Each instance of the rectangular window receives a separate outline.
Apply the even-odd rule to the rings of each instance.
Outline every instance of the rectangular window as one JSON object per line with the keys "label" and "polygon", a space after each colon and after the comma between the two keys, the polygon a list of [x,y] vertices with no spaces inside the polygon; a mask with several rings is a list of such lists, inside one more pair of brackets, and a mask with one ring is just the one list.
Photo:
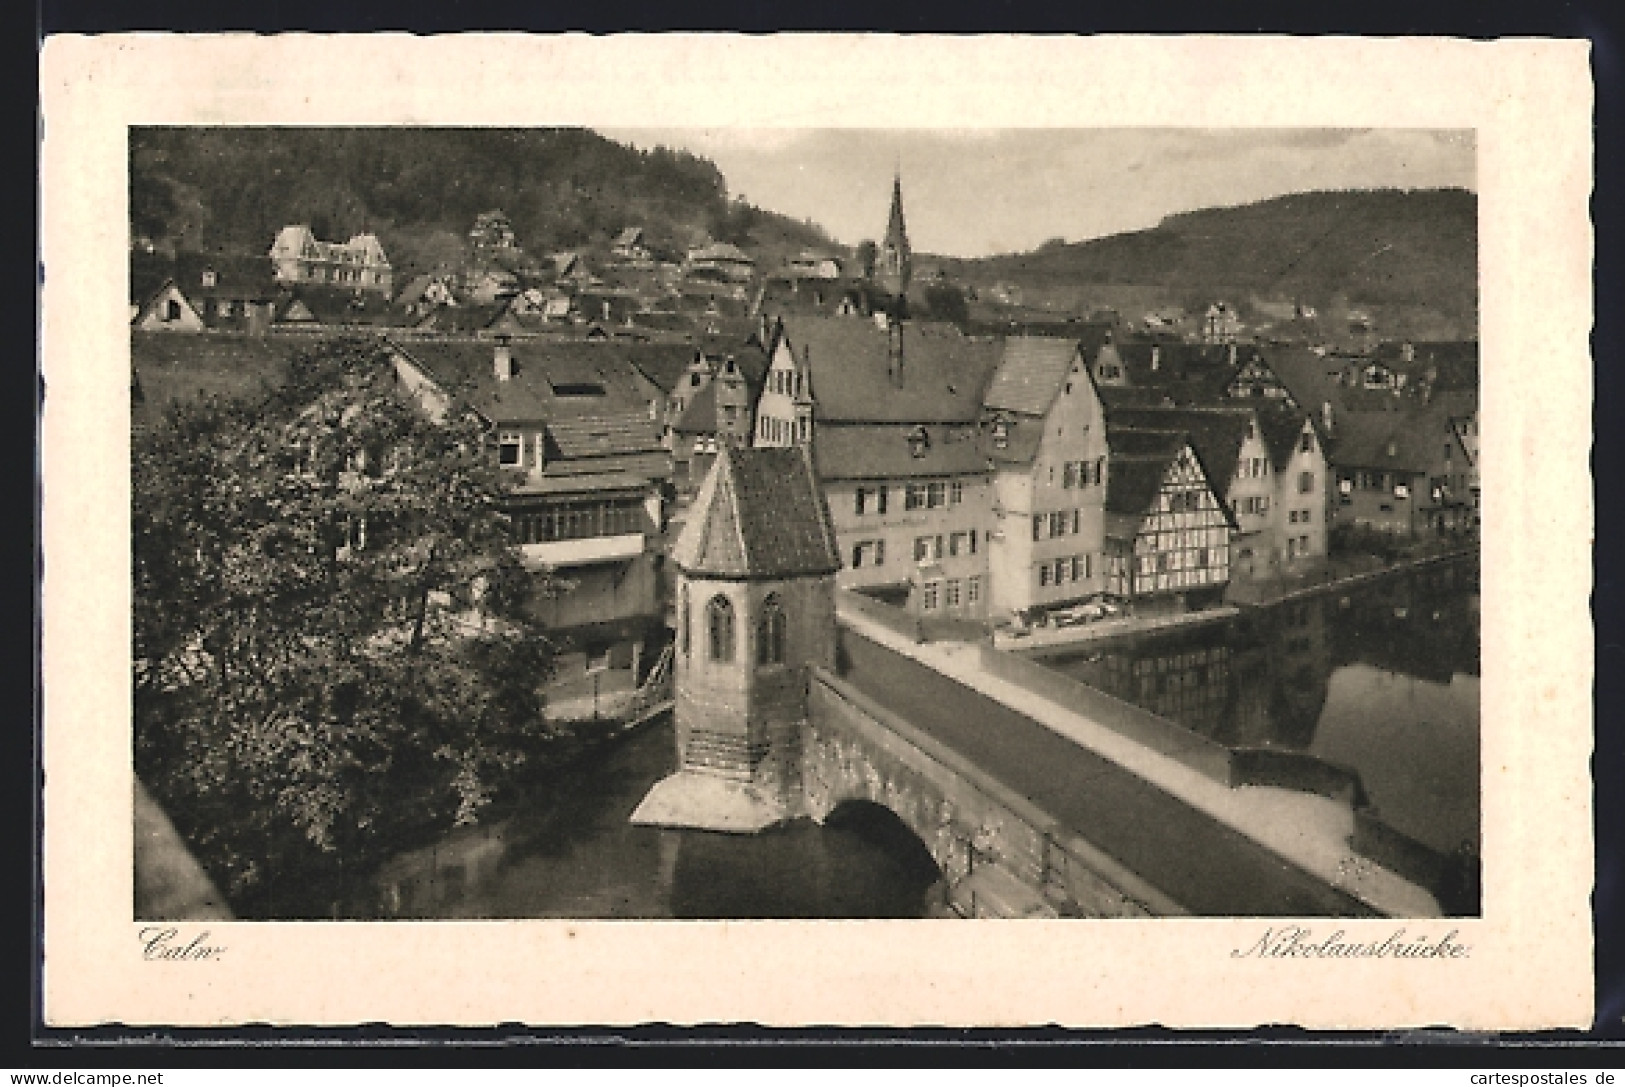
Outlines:
{"label": "rectangular window", "polygon": [[1057,559],[1054,563],[1054,581],[1059,586],[1065,579],[1069,566],[1068,560],[1064,559]]}
{"label": "rectangular window", "polygon": [[955,479],[950,486],[950,503],[955,505],[960,504],[963,500],[963,482]]}
{"label": "rectangular window", "polygon": [[956,532],[949,535],[948,546],[948,553],[950,557],[957,557],[961,552],[965,535],[963,532]]}
{"label": "rectangular window", "polygon": [[961,602],[961,581],[957,579],[950,579],[946,582],[945,591],[945,602],[947,607],[951,608],[958,607]]}
{"label": "rectangular window", "polygon": [[1294,524],[1298,523],[1299,518],[1299,514],[1297,510],[1291,510],[1289,513],[1289,522]]}
{"label": "rectangular window", "polygon": [[968,541],[969,553],[974,556],[977,552],[977,532],[973,529],[968,534]]}
{"label": "rectangular window", "polygon": [[1032,519],[1032,540],[1039,541],[1044,538],[1042,534],[1045,521],[1043,515],[1035,514]]}
{"label": "rectangular window", "polygon": [[1300,522],[1306,524],[1311,523],[1312,519],[1312,509],[1306,509],[1300,512]]}
{"label": "rectangular window", "polygon": [[927,485],[927,502],[928,508],[935,508],[943,506],[946,501],[946,484],[938,480]]}
{"label": "rectangular window", "polygon": [[1076,470],[1077,466],[1075,462],[1066,462],[1063,467],[1063,488],[1071,489],[1077,485],[1077,474]]}
{"label": "rectangular window", "polygon": [[876,510],[878,514],[883,515],[887,513],[887,506],[888,490],[887,486],[883,485],[878,488],[876,495]]}
{"label": "rectangular window", "polygon": [[1314,445],[1314,440],[1312,432],[1306,430],[1300,437],[1299,448],[1300,452],[1307,453],[1312,452]]}
{"label": "rectangular window", "polygon": [[937,610],[939,602],[939,594],[940,582],[933,580],[925,583],[923,594],[923,608],[927,611]]}
{"label": "rectangular window", "polygon": [[1040,566],[1038,570],[1040,587],[1047,587],[1049,584],[1050,573],[1051,573],[1050,567],[1047,563]]}
{"label": "rectangular window", "polygon": [[501,432],[499,436],[499,464],[504,467],[522,467],[523,453],[523,435],[517,432]]}
{"label": "rectangular window", "polygon": [[966,580],[966,600],[968,604],[975,604],[979,601],[981,592],[981,580],[979,576],[972,576]]}
{"label": "rectangular window", "polygon": [[1081,511],[1078,509],[1073,509],[1071,516],[1071,534],[1077,534],[1080,532],[1081,522]]}
{"label": "rectangular window", "polygon": [[1298,482],[1298,493],[1303,494],[1313,493],[1314,485],[1314,476],[1312,472],[1305,471],[1301,473]]}
{"label": "rectangular window", "polygon": [[874,566],[884,565],[885,559],[885,540],[878,540],[873,543],[874,557]]}
{"label": "rectangular window", "polygon": [[864,557],[865,545],[861,544],[853,545],[852,554],[851,565],[853,569],[861,568],[864,564]]}
{"label": "rectangular window", "polygon": [[914,542],[914,559],[917,563],[927,561],[930,555],[931,537],[917,537]]}
{"label": "rectangular window", "polygon": [[905,492],[905,510],[914,510],[922,508],[925,502],[925,489],[917,484],[907,484]]}
{"label": "rectangular window", "polygon": [[855,490],[855,514],[860,516],[865,513],[865,508],[867,492],[864,488],[860,487]]}
{"label": "rectangular window", "polygon": [[1067,518],[1065,512],[1054,512],[1049,515],[1049,533],[1051,537],[1057,537],[1065,534],[1067,529]]}

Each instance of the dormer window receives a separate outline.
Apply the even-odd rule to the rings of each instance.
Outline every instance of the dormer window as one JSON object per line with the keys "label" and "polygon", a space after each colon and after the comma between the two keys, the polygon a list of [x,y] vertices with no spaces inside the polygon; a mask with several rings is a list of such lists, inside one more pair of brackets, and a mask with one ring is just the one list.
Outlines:
{"label": "dormer window", "polygon": [[524,439],[522,434],[515,431],[504,431],[499,433],[498,444],[498,457],[500,466],[514,468],[521,467],[523,460],[523,449]]}
{"label": "dormer window", "polygon": [[994,447],[998,449],[1004,449],[1008,447],[1009,441],[1009,430],[1008,423],[1000,418],[993,423],[991,434]]}
{"label": "dormer window", "polygon": [[911,456],[918,458],[923,458],[929,450],[930,446],[929,434],[922,425],[916,428],[909,434],[908,441]]}

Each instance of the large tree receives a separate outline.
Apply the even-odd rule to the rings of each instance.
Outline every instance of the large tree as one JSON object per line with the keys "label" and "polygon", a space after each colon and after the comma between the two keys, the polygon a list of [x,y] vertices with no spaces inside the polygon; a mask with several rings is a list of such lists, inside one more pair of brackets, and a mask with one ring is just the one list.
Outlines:
{"label": "large tree", "polygon": [[503,776],[544,740],[538,690],[551,661],[547,642],[523,618],[524,598],[535,586],[511,549],[500,505],[501,480],[477,421],[454,414],[437,422],[398,389],[386,356],[364,340],[326,344],[295,359],[288,383],[251,400],[180,405],[136,438],[133,461],[135,698],[137,766],[233,896],[262,902],[267,881],[307,877],[333,865],[364,869],[408,837],[474,820]]}

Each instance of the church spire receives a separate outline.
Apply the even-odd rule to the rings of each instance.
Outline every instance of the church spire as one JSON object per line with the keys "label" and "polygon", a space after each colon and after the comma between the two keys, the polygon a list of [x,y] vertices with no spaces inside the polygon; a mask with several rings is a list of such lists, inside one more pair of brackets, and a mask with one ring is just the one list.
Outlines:
{"label": "church spire", "polygon": [[906,292],[911,276],[911,255],[904,218],[899,170],[894,173],[894,185],[887,229],[879,254],[878,269],[880,282],[883,288],[893,295],[901,295]]}

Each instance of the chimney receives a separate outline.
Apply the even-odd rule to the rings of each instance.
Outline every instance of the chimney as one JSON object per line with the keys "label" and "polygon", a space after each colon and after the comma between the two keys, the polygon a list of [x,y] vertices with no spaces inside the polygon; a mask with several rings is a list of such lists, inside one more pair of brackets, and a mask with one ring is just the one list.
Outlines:
{"label": "chimney", "polygon": [[1334,426],[1333,407],[1330,401],[1323,401],[1322,408],[1322,427],[1326,435],[1329,436],[1333,433]]}
{"label": "chimney", "polygon": [[1237,365],[1237,345],[1233,339],[1227,344],[1227,362],[1229,366],[1234,367]]}
{"label": "chimney", "polygon": [[1160,368],[1160,345],[1153,344],[1151,349],[1150,364],[1150,369],[1155,372]]}
{"label": "chimney", "polygon": [[888,327],[888,372],[894,385],[898,388],[902,388],[904,384],[904,368],[903,323],[899,321],[891,323]]}
{"label": "chimney", "polygon": [[1414,362],[1415,356],[1414,344],[1408,341],[1402,344],[1401,353],[1402,360],[1406,363],[1410,363]]}
{"label": "chimney", "polygon": [[509,338],[504,335],[497,338],[494,350],[493,362],[495,378],[500,382],[510,381],[514,373],[514,367]]}

